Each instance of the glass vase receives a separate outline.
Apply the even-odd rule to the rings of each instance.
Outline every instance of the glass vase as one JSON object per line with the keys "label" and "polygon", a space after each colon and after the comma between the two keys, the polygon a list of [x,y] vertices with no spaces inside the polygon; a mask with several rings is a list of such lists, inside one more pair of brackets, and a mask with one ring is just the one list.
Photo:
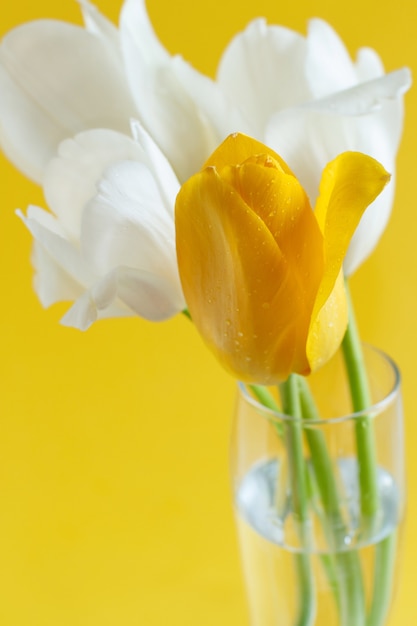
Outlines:
{"label": "glass vase", "polygon": [[300,417],[295,418],[279,412],[280,397],[271,390],[266,391],[268,408],[259,401],[259,388],[239,384],[238,388],[232,442],[232,478],[239,542],[248,602],[251,626],[384,626],[387,622],[397,576],[399,544],[405,503],[403,420],[399,371],[390,358],[375,348],[363,347],[372,400],[366,411],[352,413],[350,389],[343,356],[339,353],[317,373],[300,381],[303,396],[314,413],[304,410]]}

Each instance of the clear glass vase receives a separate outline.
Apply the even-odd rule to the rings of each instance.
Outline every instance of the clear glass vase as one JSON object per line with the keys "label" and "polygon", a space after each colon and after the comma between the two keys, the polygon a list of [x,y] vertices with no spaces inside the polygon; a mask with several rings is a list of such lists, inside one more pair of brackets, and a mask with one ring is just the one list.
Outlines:
{"label": "clear glass vase", "polygon": [[[405,503],[403,418],[398,369],[388,356],[375,349],[364,346],[364,354],[373,404],[365,411],[352,413],[350,390],[342,354],[337,354],[322,370],[302,382],[310,403],[314,397],[315,415],[305,412],[297,419],[266,407],[254,396],[254,389],[243,385],[238,387],[232,445],[232,476],[239,541],[249,608],[251,626],[384,626],[387,621],[397,574],[399,543]],[[269,405],[281,400],[272,393]],[[298,490],[302,482],[305,491]]]}

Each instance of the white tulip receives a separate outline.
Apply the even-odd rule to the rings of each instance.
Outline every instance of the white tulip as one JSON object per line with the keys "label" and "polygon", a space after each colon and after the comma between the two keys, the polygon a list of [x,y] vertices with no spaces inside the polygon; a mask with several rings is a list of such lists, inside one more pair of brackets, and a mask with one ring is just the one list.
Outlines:
{"label": "white tulip", "polygon": [[374,248],[386,226],[391,211],[394,191],[395,161],[403,125],[403,95],[412,82],[408,68],[385,74],[380,59],[373,50],[360,49],[356,63],[351,60],[344,45],[330,26],[320,19],[310,21],[308,36],[304,38],[292,31],[281,27],[266,25],[264,20],[254,20],[243,33],[236,36],[223,55],[218,72],[218,84],[252,126],[251,134],[259,138],[281,155],[297,176],[309,195],[313,206],[319,191],[319,182],[325,165],[343,151],[352,150],[368,154],[379,160],[393,176],[392,182],[380,196],[366,211],[350,245],[344,264],[345,273],[349,275],[361,264]]}
{"label": "white tulip", "polygon": [[134,124],[134,140],[111,130],[98,130],[86,131],[61,144],[58,157],[51,161],[45,171],[45,194],[54,215],[37,207],[29,207],[26,218],[20,214],[35,239],[34,260],[36,271],[35,287],[42,303],[47,306],[60,300],[75,300],[74,304],[62,320],[64,324],[85,329],[98,318],[134,314],[155,321],[166,319],[180,312],[185,306],[177,269],[173,207],[179,184],[168,162],[149,136],[138,124]]}

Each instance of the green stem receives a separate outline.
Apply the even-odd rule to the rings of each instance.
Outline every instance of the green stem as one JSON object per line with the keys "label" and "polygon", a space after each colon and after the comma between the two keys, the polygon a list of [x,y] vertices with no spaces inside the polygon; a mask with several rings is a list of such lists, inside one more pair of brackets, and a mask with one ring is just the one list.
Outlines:
{"label": "green stem", "polygon": [[302,551],[295,555],[298,578],[299,613],[295,623],[296,626],[313,626],[316,612],[316,605],[314,589],[314,582],[309,551],[310,547],[310,532],[308,524],[308,505],[306,471],[303,450],[301,412],[300,398],[297,381],[297,376],[291,375],[288,380],[280,385],[279,389],[282,401],[283,412],[287,415],[292,416],[294,420],[288,420],[285,424],[287,439],[287,445],[294,516],[297,522]]}
{"label": "green stem", "polygon": [[[353,551],[341,551],[347,531],[340,508],[339,494],[333,465],[323,432],[312,425],[311,429],[305,426],[304,430],[310,451],[311,463],[325,514],[324,527],[330,545],[330,549],[335,551],[336,566],[338,574],[336,578],[332,576],[331,583],[334,590],[341,617],[341,625],[346,626],[363,626],[365,622],[365,595],[360,561],[357,553]],[[320,417],[312,397],[307,381],[302,376],[298,380],[303,420],[309,421],[318,421]],[[326,572],[332,571],[326,566]]]}
{"label": "green stem", "polygon": [[261,385],[249,384],[248,387],[252,392],[255,397],[259,402],[263,406],[275,412],[279,412],[280,410],[278,404],[273,396],[267,387]]}
{"label": "green stem", "polygon": [[[335,478],[333,464],[327,449],[324,433],[313,427],[309,428],[307,426],[304,430],[310,451],[311,461],[325,512],[332,528],[340,528],[344,533],[344,524],[340,511],[338,490]],[[307,381],[303,377],[299,377],[300,401],[301,399],[302,416],[304,420],[313,421],[321,420],[312,397]]]}
{"label": "green stem", "polygon": [[397,536],[396,530],[394,531],[378,544],[375,557],[374,572],[374,592],[366,626],[383,626],[387,617],[390,605],[392,593],[394,568],[396,554]]}
{"label": "green stem", "polygon": [[[266,386],[251,384],[247,386],[252,392],[254,396],[262,406],[276,413],[280,412],[280,408],[274,397]],[[276,420],[273,420],[273,426],[276,432],[279,437],[283,437],[283,429],[281,423]]]}
{"label": "green stem", "polygon": [[[377,456],[372,421],[367,415],[363,415],[356,421],[356,439],[360,489],[361,495],[361,511],[364,528],[371,531],[380,507],[377,477]],[[372,599],[366,626],[383,626],[391,600],[396,543],[396,535],[395,531],[376,545]],[[354,411],[364,411],[372,405],[362,350],[348,287],[346,283],[349,307],[349,322],[346,334],[342,344],[347,372],[349,380]]]}
{"label": "green stem", "polygon": [[[375,516],[379,508],[379,498],[377,480],[377,467],[376,450],[371,419],[366,414],[356,419],[355,428],[360,490],[361,512],[365,529]],[[372,403],[368,384],[361,344],[349,292],[347,288],[349,307],[349,322],[342,345],[352,398],[353,411],[360,412],[370,407]]]}
{"label": "green stem", "polygon": [[[286,424],[286,430],[288,442],[288,450],[294,513],[302,529],[308,519],[308,506],[306,476],[304,457],[303,453],[301,411],[301,407],[297,376],[292,374],[287,381],[280,385],[280,391],[284,414],[293,417],[293,420],[288,420]],[[303,544],[303,548],[308,547]]]}

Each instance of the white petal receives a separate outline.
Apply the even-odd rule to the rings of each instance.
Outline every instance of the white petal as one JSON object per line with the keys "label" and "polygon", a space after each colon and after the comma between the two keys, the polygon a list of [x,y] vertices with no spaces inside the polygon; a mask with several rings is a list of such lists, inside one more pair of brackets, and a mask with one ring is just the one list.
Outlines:
{"label": "white petal", "polygon": [[47,161],[53,156],[59,141],[84,129],[95,127],[107,127],[129,134],[129,119],[134,113],[135,109],[127,86],[121,61],[105,40],[75,26],[55,21],[46,20],[28,23],[13,30],[5,37],[0,48],[0,87],[2,94],[0,102],[0,113],[1,141],[8,156],[28,175],[40,180]]}
{"label": "white petal", "polygon": [[409,68],[402,68],[378,78],[360,84],[345,90],[333,94],[327,97],[308,102],[301,106],[313,110],[313,109],[353,116],[366,114],[381,108],[386,100],[396,100],[405,93],[411,85],[411,74]]}
{"label": "white petal", "polygon": [[139,316],[152,321],[162,321],[180,312],[184,307],[184,302],[172,288],[172,284],[163,277],[155,275],[152,273],[132,268],[118,267],[113,270],[91,289],[90,293],[99,311],[108,308],[116,298],[122,302]]}
{"label": "white petal", "polygon": [[174,213],[175,200],[180,188],[178,180],[169,162],[152,138],[138,121],[134,120],[131,125],[134,139],[141,148],[143,152],[141,160],[149,169],[152,173],[156,182],[167,213],[172,217]]}
{"label": "white petal", "polygon": [[105,179],[100,183],[100,193],[87,207],[83,218],[82,233],[82,247],[85,257],[99,275],[104,275],[116,267],[123,266],[145,271],[163,278],[171,284],[178,300],[183,299],[178,273],[176,257],[174,220],[166,212],[156,183],[150,170],[142,163],[125,162],[117,165],[109,169]]}
{"label": "white petal", "polygon": [[[281,113],[275,117],[268,130],[268,142],[288,163],[306,190],[314,207],[322,171],[327,163],[345,150],[356,150],[370,155],[379,160],[390,173],[394,175],[395,157],[402,128],[402,102],[398,101],[386,101],[384,106],[375,113],[356,117],[350,116],[342,116],[299,108]],[[345,261],[345,273],[350,274],[361,264],[374,248],[388,221],[391,209],[394,186],[393,179],[376,201],[368,209],[354,236]]]}
{"label": "white petal", "polygon": [[[163,321],[179,313],[185,307],[182,299],[178,300],[176,293],[172,291],[172,285],[162,277],[130,268],[119,267],[113,270],[99,281],[74,304],[61,321],[64,325],[76,327],[85,330],[98,319],[115,315],[115,306],[117,306],[117,315],[130,315],[134,313],[145,319],[152,321]],[[126,307],[121,308],[120,303]]]}
{"label": "white petal", "polygon": [[184,88],[176,75],[173,60],[157,39],[146,12],[143,0],[127,0],[122,9],[120,25],[121,40],[127,74],[138,112],[139,119],[167,157],[180,181],[184,181],[200,168],[212,149],[212,136],[207,137],[207,127],[198,110],[196,104]]}
{"label": "white petal", "polygon": [[68,131],[63,128],[39,106],[32,102],[25,92],[4,69],[0,62],[0,144],[1,148],[11,162],[27,176],[38,183],[42,182],[44,167],[55,151],[58,144]]}
{"label": "white petal", "polygon": [[143,63],[149,66],[157,65],[161,65],[168,61],[170,56],[158,39],[153,28],[147,13],[144,0],[125,0],[120,15],[120,30],[123,37],[127,37],[132,45],[137,45],[139,50],[143,53]]}
{"label": "white petal", "polygon": [[115,49],[120,50],[119,42],[119,35],[118,30],[111,21],[106,18],[94,5],[87,0],[78,0],[81,7],[86,29],[93,34],[103,38],[114,45]]}
{"label": "white petal", "polygon": [[[53,217],[39,209],[34,210],[31,208],[28,213],[28,217],[25,217],[21,212],[17,212],[37,242],[60,268],[64,271],[77,283],[83,286],[86,286],[94,282],[95,277],[80,255],[79,249],[59,234],[61,227]],[[55,226],[51,228],[48,227],[51,220],[55,220]],[[43,212],[43,219],[41,216]]]}
{"label": "white petal", "polygon": [[239,132],[250,134],[253,129],[252,125],[244,118],[238,106],[232,103],[218,84],[195,70],[191,65],[187,63],[177,55],[172,62],[172,68],[181,85],[197,107],[202,126],[205,131],[207,156],[230,134],[239,129]]}
{"label": "white petal", "polygon": [[330,25],[320,19],[314,19],[309,22],[307,45],[308,51],[306,65],[306,75],[314,98],[321,98],[338,91],[346,89],[355,85],[357,81],[356,73],[351,59],[342,41]]}
{"label": "white petal", "polygon": [[62,318],[61,322],[64,326],[73,327],[84,331],[88,329],[95,320],[111,317],[123,317],[132,316],[133,312],[125,307],[115,304],[113,304],[106,309],[98,310],[96,304],[91,295],[90,291],[87,291],[77,300]]}
{"label": "white petal", "polygon": [[45,229],[53,233],[62,238],[66,238],[66,232],[57,218],[48,211],[34,205],[30,205],[27,209],[26,218],[20,210],[16,210],[16,214],[25,222],[26,219],[37,223]]}
{"label": "white petal", "polygon": [[313,205],[316,199],[321,174],[326,164],[340,153],[347,150],[359,151],[370,155],[379,160],[392,173],[395,157],[402,128],[402,111],[401,102],[387,102],[381,110],[366,116],[345,116],[303,109],[294,109],[282,112],[274,117],[268,129],[267,136],[269,144],[287,161],[305,188]]}
{"label": "white petal", "polygon": [[61,323],[65,326],[77,328],[80,330],[87,330],[98,317],[97,313],[97,309],[94,302],[91,297],[89,292],[87,291],[76,301],[65,315],[61,319]]}
{"label": "white petal", "polygon": [[[47,307],[57,302],[76,299],[83,293],[85,284],[80,275],[71,271],[74,264],[72,258],[78,254],[73,250],[68,252],[67,243],[63,243],[61,224],[50,214],[35,206],[28,207],[27,218],[18,210],[17,214],[35,237],[32,253],[32,262],[35,269],[34,288],[43,306]],[[53,251],[59,250],[58,255]]]}
{"label": "white petal", "polygon": [[235,105],[239,106],[243,115],[251,126],[253,135],[262,137],[264,125],[273,112],[309,99],[310,93],[303,72],[305,60],[306,46],[304,38],[293,31],[279,26],[267,26],[263,19],[258,19],[249,24],[245,31],[234,38],[225,51],[220,63],[217,76],[218,81],[225,94]]}
{"label": "white petal", "polygon": [[358,82],[365,82],[380,77],[385,73],[383,64],[378,54],[371,48],[364,47],[364,48],[359,49],[357,56],[356,66],[356,71]]}
{"label": "white petal", "polygon": [[45,249],[42,245],[35,241],[33,245],[32,256],[32,263],[35,270],[34,283],[34,287],[40,301],[44,307],[48,307],[56,302],[76,300],[83,292],[83,287],[72,278],[55,260]]}
{"label": "white petal", "polygon": [[167,247],[172,253],[174,237],[174,222],[166,216],[154,178],[144,164],[124,162],[110,168],[101,183],[99,193],[86,208],[83,218],[81,243],[86,257],[98,273],[102,275],[118,265],[137,267],[148,267],[153,264],[155,253],[159,259],[159,249]]}
{"label": "white petal", "polygon": [[139,145],[132,139],[116,131],[106,130],[91,130],[78,134],[72,139],[67,139],[59,145],[59,156],[53,159],[48,165],[45,171],[44,192],[48,205],[59,219],[67,234],[75,240],[79,240],[80,235],[82,211],[86,205],[97,193],[97,185],[105,170],[111,165],[119,161],[128,160],[141,160],[143,152]]}

